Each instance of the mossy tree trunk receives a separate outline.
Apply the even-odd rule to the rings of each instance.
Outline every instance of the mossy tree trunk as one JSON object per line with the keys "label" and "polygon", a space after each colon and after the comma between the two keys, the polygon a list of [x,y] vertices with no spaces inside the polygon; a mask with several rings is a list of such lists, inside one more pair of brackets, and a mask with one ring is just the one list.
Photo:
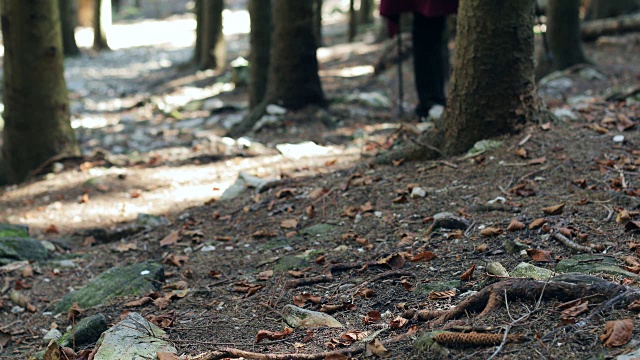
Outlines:
{"label": "mossy tree trunk", "polygon": [[106,50],[110,50],[108,43],[107,36],[112,23],[112,11],[111,0],[95,0],[93,26],[94,34],[93,49],[97,51]]}
{"label": "mossy tree trunk", "polygon": [[250,68],[249,89],[249,104],[251,110],[261,102],[265,95],[267,86],[269,62],[269,56],[271,45],[271,0],[249,0],[248,7],[251,22],[250,41],[251,50],[249,57]]}
{"label": "mossy tree trunk", "polygon": [[316,55],[317,48],[313,28],[313,2],[296,0],[272,0],[272,22],[273,26],[269,64],[267,91],[263,100],[242,122],[232,128],[228,134],[232,136],[239,135],[249,130],[264,113],[267,104],[277,104],[286,108],[295,110],[308,105],[316,105],[325,106],[326,102],[318,73],[318,63]]}
{"label": "mossy tree trunk", "polygon": [[198,16],[198,20],[201,20],[201,27],[196,40],[199,44],[199,50],[200,54],[199,65],[201,69],[211,69],[220,70],[224,68],[226,60],[226,45],[223,32],[222,14],[224,7],[224,0],[204,0],[199,3],[198,10],[202,13]]}
{"label": "mossy tree trunk", "polygon": [[349,42],[353,42],[356,36],[357,32],[357,21],[358,23],[357,13],[355,7],[355,0],[350,0],[349,6],[349,10],[348,33],[348,40]]}
{"label": "mossy tree trunk", "polygon": [[80,54],[80,52],[75,39],[75,30],[78,17],[76,4],[76,0],[58,0],[61,23],[62,38],[64,53],[65,56],[76,56]]}
{"label": "mossy tree trunk", "polygon": [[9,172],[8,177],[9,182],[21,182],[35,169],[54,156],[79,155],[79,149],[70,122],[70,116],[66,85],[63,72],[63,53],[58,1],[42,0],[4,0],[0,2],[2,30],[5,49],[4,60],[3,99],[5,107],[3,116],[5,121],[3,137],[2,157]]}
{"label": "mossy tree trunk", "polygon": [[313,29],[317,47],[323,46],[322,25],[322,16],[323,0],[313,0]]}
{"label": "mossy tree trunk", "polygon": [[539,51],[538,61],[538,65],[536,69],[536,77],[540,78],[547,74],[557,70],[563,70],[573,65],[589,63],[583,51],[582,46],[579,9],[582,0],[549,0],[547,11],[547,27],[546,34],[550,53],[550,57],[543,51]]}
{"label": "mossy tree trunk", "polygon": [[534,77],[533,46],[534,0],[507,1],[503,0],[461,0],[458,15],[456,44],[449,100],[444,114],[435,124],[435,130],[422,135],[415,146],[409,145],[395,152],[380,156],[377,162],[385,162],[395,158],[416,159],[428,159],[461,153],[472,147],[475,142],[507,133],[515,133],[529,121],[537,121],[548,114],[536,93]]}

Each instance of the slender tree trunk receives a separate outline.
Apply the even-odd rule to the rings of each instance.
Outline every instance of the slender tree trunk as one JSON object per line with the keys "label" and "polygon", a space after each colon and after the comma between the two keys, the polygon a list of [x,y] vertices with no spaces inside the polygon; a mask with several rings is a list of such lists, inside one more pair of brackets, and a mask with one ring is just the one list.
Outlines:
{"label": "slender tree trunk", "polygon": [[539,52],[538,61],[538,65],[536,69],[536,77],[540,78],[549,73],[558,70],[563,70],[573,65],[580,64],[589,63],[582,49],[579,9],[582,0],[549,0],[547,11],[547,30],[546,34],[550,53],[550,58],[542,51]]}
{"label": "slender tree trunk", "polygon": [[76,56],[80,54],[80,52],[75,39],[75,30],[77,22],[77,15],[76,0],[58,0],[61,23],[62,39],[63,43],[64,55],[69,56]]}
{"label": "slender tree trunk", "polygon": [[0,1],[3,39],[5,47],[3,89],[5,127],[3,137],[2,157],[9,169],[8,179],[12,182],[23,181],[32,171],[52,157],[60,155],[79,155],[79,149],[70,122],[70,117],[66,85],[63,72],[63,51],[58,2],[46,0],[22,1],[18,0],[10,1]]}
{"label": "slender tree trunk", "polygon": [[277,104],[289,109],[298,109],[308,105],[327,105],[318,74],[318,63],[316,55],[316,46],[313,28],[313,1],[287,0],[272,0],[272,19],[273,27],[269,65],[267,92],[262,102],[252,110],[250,114],[239,124],[230,130],[229,135],[233,136],[241,134],[251,129],[258,119],[263,115],[268,104]]}
{"label": "slender tree trunk", "polygon": [[95,0],[77,0],[77,25],[83,27],[93,27],[94,10],[95,4]]}
{"label": "slender tree trunk", "polygon": [[224,68],[226,59],[226,45],[223,33],[222,22],[222,13],[224,6],[224,0],[204,0],[201,2],[202,12],[202,26],[200,44],[200,67],[204,69],[212,69],[219,70]]}
{"label": "slender tree trunk", "polygon": [[112,23],[112,15],[111,0],[95,0],[94,11],[94,21],[93,25],[94,33],[94,38],[93,49],[97,51],[106,50],[110,50],[107,39],[107,35]]}
{"label": "slender tree trunk", "polygon": [[373,0],[360,0],[360,7],[358,13],[359,18],[358,23],[362,25],[372,24],[374,19],[374,8],[375,8]]}
{"label": "slender tree trunk", "polygon": [[249,57],[250,68],[249,91],[249,106],[251,110],[262,101],[266,92],[268,75],[269,61],[269,55],[271,47],[271,0],[249,0],[248,5],[251,23],[250,41],[251,51]]}
{"label": "slender tree trunk", "polygon": [[313,6],[314,4],[313,13],[313,24],[314,35],[316,42],[317,46],[319,47],[323,46],[322,25],[322,14],[323,0],[313,0]]}
{"label": "slender tree trunk", "polygon": [[195,5],[194,12],[196,19],[196,38],[195,42],[194,51],[193,62],[198,65],[202,56],[202,44],[201,44],[203,25],[204,18],[203,17],[203,0],[195,0]]}
{"label": "slender tree trunk", "polygon": [[357,33],[357,14],[355,8],[355,0],[350,0],[349,7],[349,13],[348,34],[348,40],[349,42],[353,42]]}

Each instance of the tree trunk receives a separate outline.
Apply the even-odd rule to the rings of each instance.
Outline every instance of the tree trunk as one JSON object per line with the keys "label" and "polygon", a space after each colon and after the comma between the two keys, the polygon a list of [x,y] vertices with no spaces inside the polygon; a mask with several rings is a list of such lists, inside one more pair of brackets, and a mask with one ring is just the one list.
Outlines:
{"label": "tree trunk", "polygon": [[313,0],[313,6],[314,4],[313,13],[313,24],[314,36],[316,41],[317,47],[323,46],[322,25],[322,12],[323,0]]}
{"label": "tree trunk", "polygon": [[585,17],[585,20],[591,20],[607,18],[632,13],[640,9],[640,0],[589,0]]}
{"label": "tree trunk", "polygon": [[77,21],[77,17],[76,0],[58,0],[61,24],[62,40],[64,52],[64,56],[76,56],[80,54],[80,52],[75,39],[75,29]]}
{"label": "tree trunk", "polygon": [[77,8],[77,25],[83,27],[93,27],[93,22],[94,12],[95,0],[77,0],[76,6]]}
{"label": "tree trunk", "polygon": [[357,14],[355,8],[355,0],[350,0],[349,7],[349,12],[348,33],[348,40],[349,42],[353,42],[357,33]]}
{"label": "tree trunk", "polygon": [[358,13],[358,23],[362,25],[372,24],[374,19],[374,10],[375,6],[374,5],[373,0],[360,0],[360,7]]}
{"label": "tree trunk", "polygon": [[585,41],[595,41],[599,36],[620,34],[622,33],[629,32],[640,31],[640,13],[619,16],[618,17],[587,21],[582,24],[582,39]]}
{"label": "tree trunk", "polygon": [[201,44],[203,25],[203,0],[195,0],[194,12],[196,19],[196,38],[194,47],[194,51],[193,62],[198,65],[202,56]]}
{"label": "tree trunk", "polygon": [[249,88],[249,107],[252,109],[261,102],[265,95],[267,86],[269,62],[269,55],[271,47],[271,0],[249,0],[248,7],[251,22],[250,43],[251,48],[249,58],[250,69]]}
{"label": "tree trunk", "polygon": [[106,50],[110,50],[107,39],[107,35],[112,23],[112,15],[111,0],[95,0],[94,11],[94,24],[93,22],[94,36],[93,49],[97,51]]}
{"label": "tree trunk", "polygon": [[79,155],[79,149],[70,122],[70,116],[66,85],[63,72],[63,52],[58,3],[54,1],[43,0],[37,1],[14,1],[0,1],[3,39],[5,47],[3,89],[5,127],[3,137],[2,157],[9,169],[8,179],[12,182],[23,181],[32,171],[52,157],[62,155]]}
{"label": "tree trunk", "polygon": [[268,104],[277,104],[289,109],[298,109],[308,105],[327,105],[318,74],[318,63],[316,55],[316,46],[313,28],[313,1],[287,0],[272,0],[272,19],[273,27],[269,65],[267,92],[262,102],[252,110],[244,120],[229,131],[229,135],[233,136],[242,134],[250,129],[264,113]]}
{"label": "tree trunk", "polygon": [[200,59],[199,66],[203,69],[211,69],[220,70],[224,68],[226,59],[226,45],[223,32],[222,13],[224,6],[224,0],[204,0],[200,3],[202,14],[202,21],[201,38],[195,41],[200,41]]}
{"label": "tree trunk", "polygon": [[582,0],[549,0],[547,11],[547,28],[546,32],[550,54],[548,58],[544,51],[539,51],[538,61],[538,65],[536,69],[536,77],[539,78],[554,71],[563,70],[573,65],[589,63],[582,49],[579,9]]}

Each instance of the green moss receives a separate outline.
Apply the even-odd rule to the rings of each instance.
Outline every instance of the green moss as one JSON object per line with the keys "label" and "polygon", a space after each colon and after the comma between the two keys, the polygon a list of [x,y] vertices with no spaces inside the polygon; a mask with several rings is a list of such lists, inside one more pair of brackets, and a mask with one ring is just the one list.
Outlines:
{"label": "green moss", "polygon": [[31,238],[10,237],[8,238],[0,238],[0,265],[4,265],[16,261],[26,260],[39,261],[46,259],[48,252],[39,241]]}
{"label": "green moss", "polygon": [[418,286],[414,289],[414,294],[419,295],[427,295],[433,291],[444,291],[458,288],[462,286],[462,282],[458,280],[452,280],[450,281],[446,281],[422,284]]}
{"label": "green moss", "polygon": [[8,237],[27,238],[29,237],[28,230],[28,226],[10,224],[6,223],[0,223],[0,238]]}

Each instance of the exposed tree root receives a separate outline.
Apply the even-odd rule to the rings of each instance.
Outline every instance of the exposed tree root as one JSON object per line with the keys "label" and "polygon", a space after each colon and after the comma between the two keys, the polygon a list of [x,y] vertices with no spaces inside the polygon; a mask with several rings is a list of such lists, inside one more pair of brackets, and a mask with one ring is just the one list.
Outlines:
{"label": "exposed tree root", "polygon": [[576,273],[568,273],[551,278],[549,282],[540,281],[529,279],[509,279],[493,284],[464,300],[454,308],[446,312],[430,323],[431,326],[440,325],[450,320],[460,318],[470,313],[479,312],[478,317],[486,316],[503,305],[506,296],[510,301],[518,299],[534,301],[555,298],[562,301],[567,301],[587,296],[591,296],[602,301],[609,299],[628,289],[624,286],[615,284],[603,279],[593,276]]}

